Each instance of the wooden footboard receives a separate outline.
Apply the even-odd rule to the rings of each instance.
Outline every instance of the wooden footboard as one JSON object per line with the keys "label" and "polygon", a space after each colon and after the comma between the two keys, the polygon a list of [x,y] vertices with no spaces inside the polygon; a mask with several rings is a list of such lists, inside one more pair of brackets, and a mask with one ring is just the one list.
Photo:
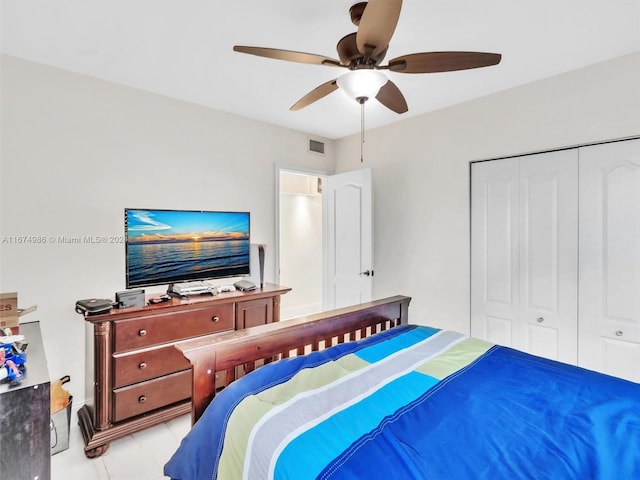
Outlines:
{"label": "wooden footboard", "polygon": [[212,335],[182,342],[176,345],[191,363],[193,375],[192,400],[192,423],[197,420],[214,397],[217,390],[227,385],[241,374],[271,361],[322,349],[337,344],[360,339],[376,333],[408,322],[408,306],[411,299],[403,295],[335,310],[223,334]]}

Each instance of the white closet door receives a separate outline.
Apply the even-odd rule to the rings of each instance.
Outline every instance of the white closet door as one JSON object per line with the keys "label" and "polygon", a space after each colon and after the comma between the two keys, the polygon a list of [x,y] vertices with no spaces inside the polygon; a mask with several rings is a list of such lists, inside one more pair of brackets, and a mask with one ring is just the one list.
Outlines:
{"label": "white closet door", "polygon": [[471,236],[471,335],[495,343],[508,346],[515,346],[519,333],[518,311],[519,307],[518,229],[519,203],[519,159],[506,159],[472,164],[471,169],[471,207],[472,213]]}
{"label": "white closet door", "polygon": [[364,168],[327,177],[325,183],[325,221],[324,226],[326,250],[324,301],[326,309],[335,309],[372,300],[373,283],[373,213],[372,190],[372,169]]}
{"label": "white closet door", "polygon": [[520,162],[520,276],[520,299],[519,318],[521,328],[519,348],[533,354],[573,364],[577,364],[577,295],[578,266],[577,253],[578,231],[578,151],[573,149],[523,157]]}
{"label": "white closet door", "polygon": [[580,148],[580,244],[579,306],[580,324],[579,365],[635,381],[640,381],[640,139]]}
{"label": "white closet door", "polygon": [[472,164],[471,335],[538,355],[575,364],[577,357],[577,149]]}

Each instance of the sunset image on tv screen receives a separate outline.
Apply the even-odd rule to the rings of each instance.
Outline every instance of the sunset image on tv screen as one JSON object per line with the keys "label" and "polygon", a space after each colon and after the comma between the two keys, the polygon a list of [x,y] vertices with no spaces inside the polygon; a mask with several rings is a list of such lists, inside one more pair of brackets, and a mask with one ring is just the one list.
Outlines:
{"label": "sunset image on tv screen", "polygon": [[249,274],[249,212],[212,212],[165,210],[140,210],[126,209],[125,227],[127,251],[127,283],[128,287],[189,281]]}

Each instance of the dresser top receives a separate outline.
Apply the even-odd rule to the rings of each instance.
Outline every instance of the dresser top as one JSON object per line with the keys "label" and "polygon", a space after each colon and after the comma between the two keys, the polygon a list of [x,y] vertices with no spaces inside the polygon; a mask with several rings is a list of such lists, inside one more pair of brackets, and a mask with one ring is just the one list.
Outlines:
{"label": "dresser top", "polygon": [[[291,288],[273,284],[265,283],[263,288],[259,288],[249,291],[244,291],[225,292],[214,295],[210,294],[194,295],[182,298],[183,297],[174,296],[168,301],[152,305],[146,305],[142,307],[132,307],[120,309],[113,309],[108,313],[96,315],[87,315],[83,318],[88,322],[97,323],[101,323],[133,316],[140,316],[140,314],[161,314],[165,312],[191,308],[197,306],[205,307],[223,303],[239,302],[269,297],[279,296],[285,294],[291,290]],[[148,295],[147,298],[158,295]]]}

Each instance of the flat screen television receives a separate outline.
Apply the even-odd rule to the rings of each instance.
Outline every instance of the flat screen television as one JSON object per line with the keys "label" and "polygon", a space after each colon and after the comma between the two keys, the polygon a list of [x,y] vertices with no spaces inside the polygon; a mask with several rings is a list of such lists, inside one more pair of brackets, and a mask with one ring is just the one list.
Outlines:
{"label": "flat screen television", "polygon": [[126,288],[178,283],[238,276],[250,275],[250,212],[242,212],[133,209],[125,209],[126,283]]}

